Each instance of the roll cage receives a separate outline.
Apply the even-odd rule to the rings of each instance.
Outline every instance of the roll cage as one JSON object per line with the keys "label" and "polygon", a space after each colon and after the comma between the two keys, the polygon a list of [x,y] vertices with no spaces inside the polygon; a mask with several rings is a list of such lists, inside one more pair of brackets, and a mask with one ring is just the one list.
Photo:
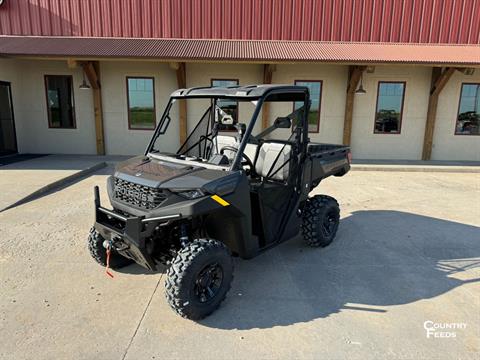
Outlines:
{"label": "roll cage", "polygon": [[[309,91],[307,87],[291,85],[253,85],[251,86],[213,87],[197,87],[186,89],[180,89],[172,93],[164,112],[146,149],[144,154],[147,155],[153,150],[155,142],[159,136],[165,133],[171,121],[170,111],[175,101],[185,99],[212,99],[212,105],[208,108],[195,128],[191,131],[186,140],[180,147],[177,154],[185,147],[189,139],[207,113],[215,110],[216,101],[220,99],[227,99],[242,102],[250,101],[256,103],[254,111],[244,133],[233,160],[228,171],[240,170],[243,154],[248,143],[256,140],[252,133],[264,103],[283,102],[302,102],[304,110],[293,130],[291,138],[293,143],[294,154],[304,158],[306,154],[308,139],[308,111],[310,106]],[[217,134],[207,133],[199,141],[205,140],[210,136],[215,136]],[[215,132],[213,124],[211,128]],[[211,115],[211,120],[215,118]],[[264,134],[265,130],[259,134]]]}

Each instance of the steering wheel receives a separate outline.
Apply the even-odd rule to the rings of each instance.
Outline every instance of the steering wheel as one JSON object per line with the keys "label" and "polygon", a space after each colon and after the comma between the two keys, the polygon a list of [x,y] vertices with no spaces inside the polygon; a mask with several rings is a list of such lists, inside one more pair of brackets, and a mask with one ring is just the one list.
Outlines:
{"label": "steering wheel", "polygon": [[[242,158],[245,160],[241,162],[242,165],[246,165],[249,166],[251,174],[255,172],[255,168],[252,161],[251,160],[245,153],[242,153]],[[223,156],[224,150],[234,151],[232,152],[238,153],[238,148],[231,146],[227,146],[229,145],[222,147],[220,150],[220,154],[222,154]]]}

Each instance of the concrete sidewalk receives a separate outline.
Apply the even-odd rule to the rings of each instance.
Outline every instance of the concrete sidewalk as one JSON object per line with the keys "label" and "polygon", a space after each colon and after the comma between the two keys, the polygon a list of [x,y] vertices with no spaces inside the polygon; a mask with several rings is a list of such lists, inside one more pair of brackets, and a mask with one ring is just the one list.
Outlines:
{"label": "concrete sidewalk", "polygon": [[[0,190],[0,211],[31,200],[49,191],[74,181],[107,165],[113,165],[132,156],[63,155],[50,155],[3,166],[0,166]],[[353,160],[352,171],[385,171],[408,172],[439,172],[462,173],[480,173],[480,162],[409,161],[381,160]]]}
{"label": "concrete sidewalk", "polygon": [[436,161],[406,160],[365,160],[359,159],[352,161],[352,170],[357,171],[386,171],[409,172],[438,172],[461,173],[480,173],[480,162],[476,161]]}
{"label": "concrete sidewalk", "polygon": [[0,211],[30,200],[48,191],[66,184],[106,166],[106,165],[120,161],[129,157],[121,156],[100,156],[78,155],[50,155],[46,156],[18,162],[0,167],[0,203]]}

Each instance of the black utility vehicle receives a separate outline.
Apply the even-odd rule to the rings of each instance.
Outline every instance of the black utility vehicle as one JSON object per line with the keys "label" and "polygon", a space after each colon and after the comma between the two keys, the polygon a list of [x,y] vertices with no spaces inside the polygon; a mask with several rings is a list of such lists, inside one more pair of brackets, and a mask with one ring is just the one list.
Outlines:
{"label": "black utility vehicle", "polygon": [[[88,239],[89,250],[93,258],[102,265],[117,268],[134,261],[147,269],[156,270],[159,263],[168,266],[165,288],[168,303],[181,316],[191,319],[200,319],[210,314],[220,305],[230,287],[233,276],[233,265],[231,255],[249,259],[269,248],[297,235],[301,232],[308,245],[316,247],[330,245],[336,234],[339,222],[339,205],[334,198],[323,195],[309,196],[310,191],[329,175],[342,176],[350,170],[350,152],[348,146],[313,143],[308,138],[309,91],[307,87],[284,85],[254,85],[241,87],[215,88],[205,87],[176,90],[172,95],[144,155],[136,157],[119,164],[106,185],[113,211],[101,206],[98,187],[95,187],[95,222]],[[174,104],[179,100],[203,102],[205,108],[199,111],[198,103],[188,107],[189,115],[199,114],[200,118],[183,144],[178,144],[179,132],[178,109]],[[261,131],[261,117],[268,113],[260,110],[269,103],[269,113],[274,117],[283,110],[283,115],[275,118],[271,127]],[[249,106],[253,109],[247,124],[237,122],[229,111],[236,106],[235,116],[246,115]],[[173,153],[166,148],[176,146]]]}

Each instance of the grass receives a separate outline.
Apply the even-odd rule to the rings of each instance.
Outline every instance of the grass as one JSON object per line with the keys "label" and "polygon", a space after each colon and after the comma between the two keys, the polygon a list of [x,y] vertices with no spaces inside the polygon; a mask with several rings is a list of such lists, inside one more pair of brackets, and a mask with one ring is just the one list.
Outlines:
{"label": "grass", "polygon": [[308,115],[308,125],[309,131],[317,131],[317,126],[319,118],[318,117],[318,111],[310,111]]}
{"label": "grass", "polygon": [[149,129],[153,129],[155,126],[155,118],[154,109],[135,108],[131,108],[130,111],[130,127],[132,128]]}

